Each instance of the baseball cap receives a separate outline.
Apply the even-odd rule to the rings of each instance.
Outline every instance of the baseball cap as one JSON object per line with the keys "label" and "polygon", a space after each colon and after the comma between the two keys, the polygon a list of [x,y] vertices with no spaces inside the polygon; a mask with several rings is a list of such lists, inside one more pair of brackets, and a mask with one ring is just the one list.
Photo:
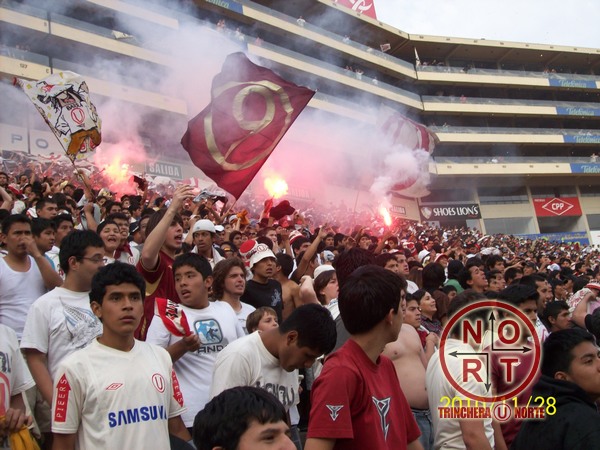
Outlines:
{"label": "baseball cap", "polygon": [[214,227],[216,232],[221,232],[225,231],[224,227],[221,225],[215,225]]}
{"label": "baseball cap", "polygon": [[132,234],[136,233],[140,228],[140,226],[139,221],[135,221],[129,225],[129,233]]}
{"label": "baseball cap", "polygon": [[271,258],[276,259],[274,253],[270,250],[266,244],[258,243],[256,250],[249,259],[249,264],[250,270],[256,264],[264,259]]}
{"label": "baseball cap", "polygon": [[195,233],[201,231],[207,231],[214,234],[216,231],[215,226],[212,221],[211,221],[207,219],[201,219],[196,222],[193,227],[192,232],[193,233]]}
{"label": "baseball cap", "polygon": [[289,241],[291,245],[296,239],[303,237],[303,234],[297,230],[293,230],[290,234],[289,237]]}

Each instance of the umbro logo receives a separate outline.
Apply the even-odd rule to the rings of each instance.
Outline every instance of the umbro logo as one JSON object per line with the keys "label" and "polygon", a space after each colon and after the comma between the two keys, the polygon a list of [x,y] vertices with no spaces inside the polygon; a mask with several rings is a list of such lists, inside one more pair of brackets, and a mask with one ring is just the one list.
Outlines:
{"label": "umbro logo", "polygon": [[115,391],[122,387],[123,385],[123,383],[112,383],[105,389],[108,391]]}
{"label": "umbro logo", "polygon": [[344,405],[326,405],[327,407],[330,411],[330,416],[334,422],[335,422],[339,415],[339,411],[343,408]]}

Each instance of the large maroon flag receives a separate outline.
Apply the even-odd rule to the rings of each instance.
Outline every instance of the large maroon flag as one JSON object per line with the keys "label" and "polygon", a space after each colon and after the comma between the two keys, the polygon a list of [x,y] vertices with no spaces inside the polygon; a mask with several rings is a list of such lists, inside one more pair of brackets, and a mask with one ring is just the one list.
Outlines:
{"label": "large maroon flag", "polygon": [[198,167],[220,187],[238,198],[250,183],[294,121],[313,96],[314,91],[286,81],[268,69],[255,65],[242,53],[234,53],[227,57],[220,72],[213,80],[211,94],[211,103],[198,115],[189,122],[187,131],[181,141],[193,162]]}

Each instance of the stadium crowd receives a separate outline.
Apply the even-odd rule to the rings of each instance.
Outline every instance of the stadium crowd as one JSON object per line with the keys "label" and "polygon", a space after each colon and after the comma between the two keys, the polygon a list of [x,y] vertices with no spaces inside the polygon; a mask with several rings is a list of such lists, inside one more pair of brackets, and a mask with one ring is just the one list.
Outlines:
{"label": "stadium crowd", "polygon": [[[2,397],[0,439],[10,436],[12,448],[19,448],[16,438],[27,440],[30,425],[45,448],[261,448],[264,443],[281,448],[498,448],[599,448],[600,419],[589,410],[600,396],[600,372],[576,372],[570,354],[596,342],[584,329],[600,337],[600,314],[595,313],[600,291],[600,251],[592,245],[524,239],[508,235],[484,235],[476,229],[448,227],[399,220],[387,227],[378,214],[351,211],[343,205],[312,205],[300,213],[289,202],[243,197],[232,206],[220,193],[195,190],[188,185],[136,179],[132,194],[110,193],[108,177],[92,166],[77,170],[57,159],[30,160],[15,158],[0,173],[2,243],[0,265],[0,369],[9,392]],[[456,397],[440,368],[439,347],[444,326],[463,306],[485,298],[511,303],[531,319],[538,337],[554,360],[544,357],[537,378],[517,398],[524,401],[543,388],[557,399],[561,426],[552,426],[551,419],[532,424],[513,419],[501,424],[489,418],[468,421],[440,417],[438,406],[443,396]],[[508,380],[496,363],[492,375],[493,390],[500,392]],[[274,405],[253,390],[235,391],[240,386],[261,387],[279,399]],[[597,351],[589,359],[596,369],[600,366]],[[272,412],[255,412],[248,401]],[[567,431],[568,414],[570,410],[573,428]],[[448,344],[461,341],[449,335]]]}

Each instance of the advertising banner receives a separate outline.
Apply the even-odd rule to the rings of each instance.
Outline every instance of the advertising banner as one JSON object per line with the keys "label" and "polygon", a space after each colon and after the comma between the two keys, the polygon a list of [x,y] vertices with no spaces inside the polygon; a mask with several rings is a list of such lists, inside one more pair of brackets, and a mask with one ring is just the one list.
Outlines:
{"label": "advertising banner", "polygon": [[582,214],[581,206],[577,197],[563,197],[559,198],[534,198],[533,200],[536,216],[541,217],[566,216],[581,216]]}
{"label": "advertising banner", "polygon": [[522,234],[514,235],[526,239],[533,239],[531,240],[541,239],[546,240],[552,242],[556,242],[573,243],[577,242],[581,245],[589,245],[589,241],[588,236],[586,232],[564,232],[560,233],[551,233],[529,234]]}
{"label": "advertising banner", "polygon": [[480,219],[481,215],[480,206],[474,202],[470,204],[457,204],[453,205],[449,204],[445,204],[423,205],[419,208],[422,219],[428,221],[439,221],[459,219]]}

